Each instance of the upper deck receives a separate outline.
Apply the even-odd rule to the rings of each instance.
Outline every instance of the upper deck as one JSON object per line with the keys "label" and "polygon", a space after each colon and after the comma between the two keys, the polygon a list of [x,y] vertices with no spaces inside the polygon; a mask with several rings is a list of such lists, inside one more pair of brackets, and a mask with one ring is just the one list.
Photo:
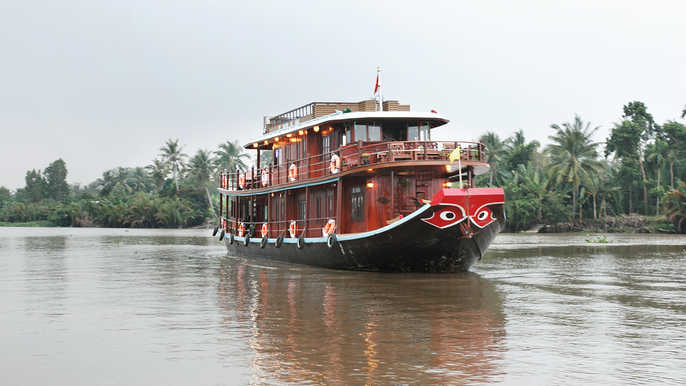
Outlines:
{"label": "upper deck", "polygon": [[[342,102],[315,102],[265,120],[264,134],[246,144],[244,148],[256,150],[257,165],[246,171],[222,171],[220,189],[230,191],[242,190],[241,194],[254,194],[271,191],[282,187],[286,189],[306,183],[313,183],[329,180],[333,177],[391,167],[434,166],[441,168],[450,163],[449,158],[458,158],[476,174],[481,174],[488,169],[484,154],[484,146],[479,143],[459,141],[432,141],[431,129],[447,124],[448,119],[435,112],[419,112],[409,111],[409,105],[399,105],[397,101],[387,101],[383,103],[383,111],[378,111],[379,104],[372,100],[354,103]],[[264,152],[272,155],[267,163],[262,163]]]}

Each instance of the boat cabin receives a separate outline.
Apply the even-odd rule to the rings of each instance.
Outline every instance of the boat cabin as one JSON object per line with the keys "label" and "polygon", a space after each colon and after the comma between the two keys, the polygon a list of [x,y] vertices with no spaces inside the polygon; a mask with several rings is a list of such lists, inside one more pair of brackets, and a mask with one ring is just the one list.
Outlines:
{"label": "boat cabin", "polygon": [[483,145],[475,142],[432,140],[432,129],[448,123],[448,119],[434,111],[415,112],[393,100],[386,101],[366,100],[359,102],[313,102],[281,114],[265,118],[261,136],[246,144],[245,148],[255,152],[256,164],[248,170],[223,170],[220,175],[220,206],[222,222],[226,232],[241,236],[276,238],[280,236],[304,238],[325,237],[329,234],[345,234],[371,231],[391,224],[429,202],[438,191],[445,187],[473,187],[473,177],[488,170]]}

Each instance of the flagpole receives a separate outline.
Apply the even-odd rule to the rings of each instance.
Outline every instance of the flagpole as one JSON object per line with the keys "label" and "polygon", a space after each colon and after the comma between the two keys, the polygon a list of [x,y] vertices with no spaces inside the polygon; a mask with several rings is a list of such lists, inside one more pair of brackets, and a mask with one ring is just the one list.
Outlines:
{"label": "flagpole", "polygon": [[382,89],[381,79],[380,72],[380,66],[377,66],[377,75],[379,88],[378,93],[378,97],[379,111],[383,111],[383,107],[382,105],[383,101],[382,94],[381,88]]}

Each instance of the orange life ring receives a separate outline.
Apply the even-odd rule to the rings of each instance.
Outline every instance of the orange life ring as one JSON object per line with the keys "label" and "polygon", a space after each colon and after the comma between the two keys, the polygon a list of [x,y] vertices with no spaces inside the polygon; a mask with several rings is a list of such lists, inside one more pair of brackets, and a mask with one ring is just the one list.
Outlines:
{"label": "orange life ring", "polygon": [[291,237],[291,238],[295,238],[297,233],[297,224],[295,220],[292,220],[289,225],[289,233]]}
{"label": "orange life ring", "polygon": [[264,168],[262,172],[261,179],[262,186],[267,186],[269,183],[269,170],[266,168]]}
{"label": "orange life ring", "polygon": [[245,173],[240,173],[239,176],[239,181],[238,179],[239,187],[242,189],[244,189],[246,184],[246,178]]}
{"label": "orange life ring", "polygon": [[289,180],[292,182],[296,181],[298,172],[297,167],[295,164],[296,163],[292,163],[289,168],[288,172]]}
{"label": "orange life ring", "polygon": [[241,222],[238,227],[238,235],[239,237],[243,237],[245,233],[245,227],[243,223]]}
{"label": "orange life ring", "polygon": [[331,158],[330,165],[330,170],[332,174],[336,174],[336,173],[340,172],[341,165],[341,161],[340,157],[336,154],[333,154]]}
{"label": "orange life ring", "polygon": [[269,229],[268,228],[268,224],[266,223],[264,223],[261,228],[261,233],[262,237],[266,237],[268,234]]}
{"label": "orange life ring", "polygon": [[325,225],[322,230],[323,232],[323,237],[325,237],[334,233],[336,228],[336,224],[334,219],[329,219]]}

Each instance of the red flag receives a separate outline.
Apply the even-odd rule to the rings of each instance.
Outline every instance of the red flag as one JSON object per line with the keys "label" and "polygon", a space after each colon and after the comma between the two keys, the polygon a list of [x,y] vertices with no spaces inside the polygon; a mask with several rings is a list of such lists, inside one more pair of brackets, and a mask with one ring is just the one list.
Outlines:
{"label": "red flag", "polygon": [[375,85],[374,90],[374,94],[376,94],[380,86],[379,81],[379,75],[377,72],[377,76]]}

